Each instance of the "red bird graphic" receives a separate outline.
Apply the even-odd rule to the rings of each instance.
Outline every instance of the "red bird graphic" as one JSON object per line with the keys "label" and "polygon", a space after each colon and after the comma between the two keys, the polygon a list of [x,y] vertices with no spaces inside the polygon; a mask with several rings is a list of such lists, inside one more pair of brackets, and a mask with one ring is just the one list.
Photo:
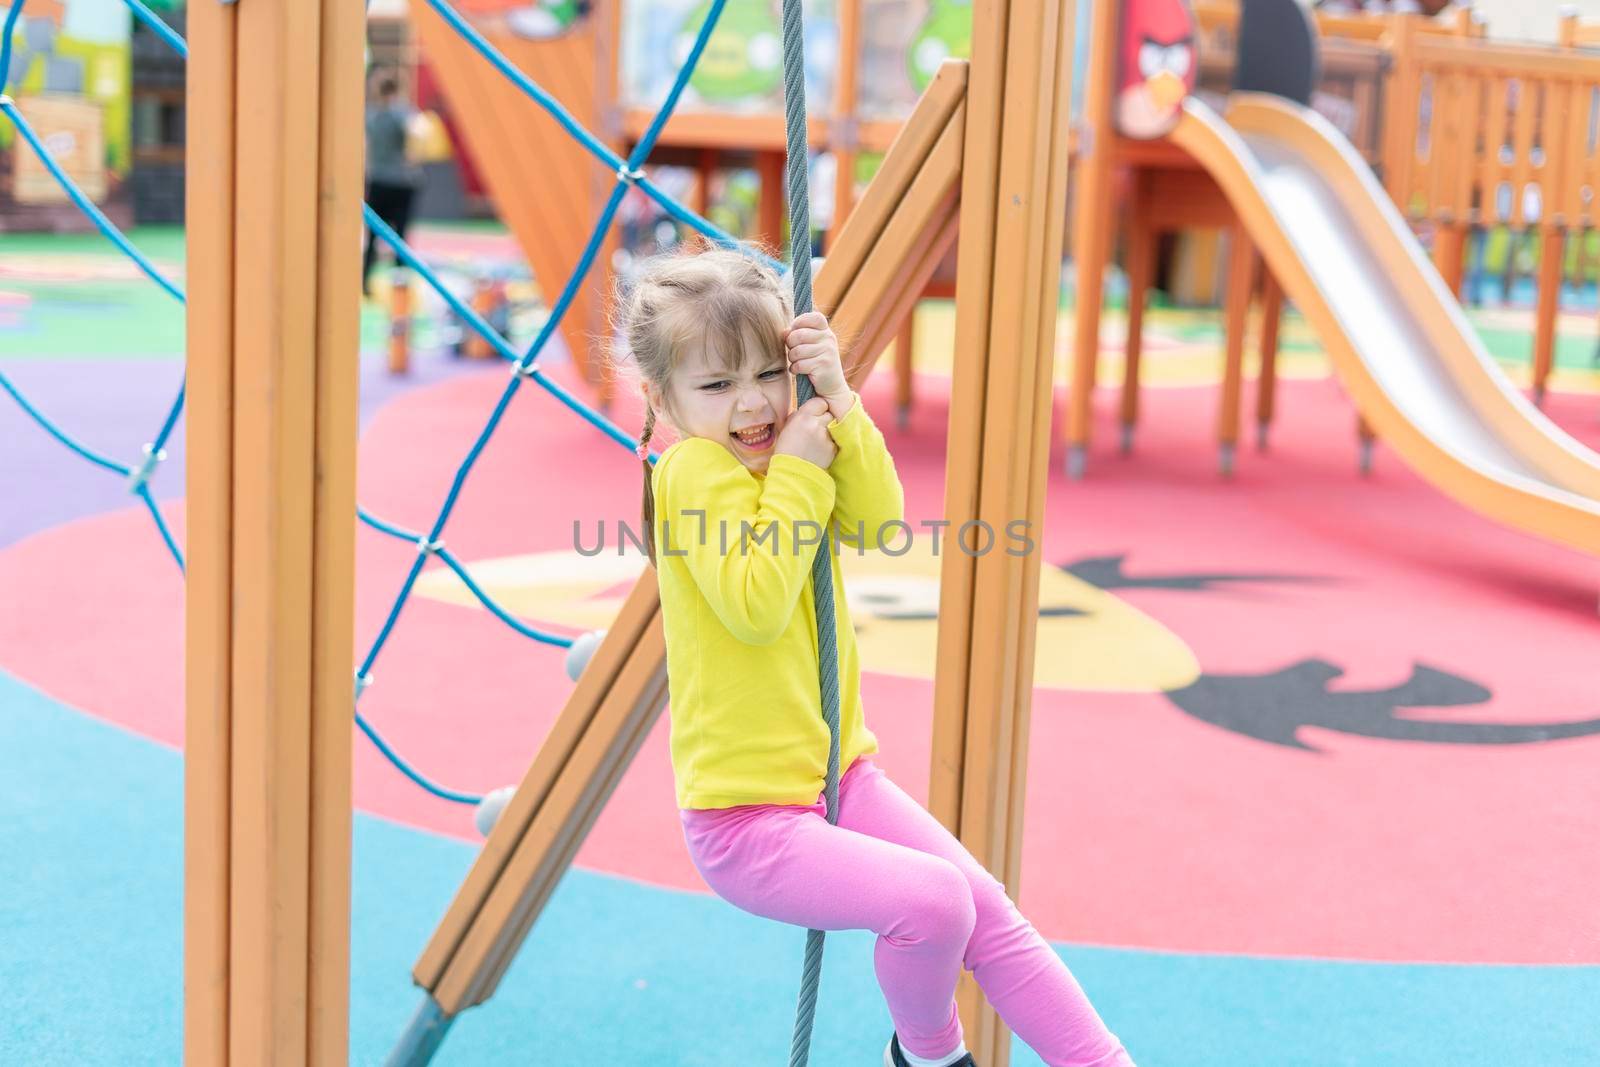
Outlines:
{"label": "red bird graphic", "polygon": [[1115,103],[1115,121],[1122,135],[1139,139],[1155,139],[1165,136],[1176,125],[1182,100],[1194,89],[1197,69],[1193,14],[1185,0],[1127,0],[1124,9],[1118,88]]}

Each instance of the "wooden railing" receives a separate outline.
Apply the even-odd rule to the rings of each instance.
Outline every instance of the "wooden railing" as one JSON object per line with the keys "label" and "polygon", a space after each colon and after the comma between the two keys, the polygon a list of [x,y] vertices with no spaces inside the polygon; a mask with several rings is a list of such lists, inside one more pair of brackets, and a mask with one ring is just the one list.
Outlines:
{"label": "wooden railing", "polygon": [[1561,47],[1571,49],[1600,48],[1600,22],[1582,18],[1574,11],[1568,10],[1562,12],[1558,26],[1558,43]]}
{"label": "wooden railing", "polygon": [[1567,237],[1596,226],[1600,168],[1596,129],[1600,121],[1600,53],[1571,46],[1555,48],[1486,43],[1418,34],[1414,18],[1398,25],[1392,43],[1394,58],[1387,109],[1383,172],[1386,189],[1409,218],[1434,229],[1433,260],[1452,291],[1461,292],[1465,239],[1472,226],[1507,227],[1539,234],[1539,259],[1533,347],[1534,394],[1541,397],[1551,374]]}
{"label": "wooden railing", "polygon": [[[1315,21],[1321,40],[1321,76],[1318,86],[1318,106],[1375,169],[1383,169],[1383,91],[1393,67],[1392,47],[1398,25],[1409,20],[1416,34],[1453,38],[1480,38],[1486,29],[1469,8],[1454,8],[1432,19],[1390,15],[1315,15]],[[1200,90],[1224,93],[1231,87],[1240,8],[1236,0],[1207,0],[1196,7],[1200,60]]]}
{"label": "wooden railing", "polygon": [[1596,223],[1595,191],[1600,188],[1600,161],[1593,133],[1600,99],[1600,55],[1417,35],[1403,24],[1396,36],[1386,123],[1384,184],[1410,218],[1448,225],[1503,225],[1568,230],[1587,228]]}
{"label": "wooden railing", "polygon": [[[1423,34],[1446,36],[1484,37],[1486,25],[1476,20],[1470,7],[1453,8],[1446,16],[1429,19],[1400,15],[1373,15],[1316,13],[1314,17],[1320,36],[1325,39],[1344,39],[1378,44],[1391,35],[1396,24],[1402,20],[1415,21]],[[1240,16],[1238,0],[1206,0],[1194,6],[1196,21],[1202,37],[1202,49],[1208,45],[1231,48]]]}
{"label": "wooden railing", "polygon": [[[1600,23],[1564,14],[1555,47],[1490,43],[1469,9],[1430,19],[1416,15],[1316,17],[1330,67],[1340,47],[1375,47],[1387,56],[1381,92],[1361,97],[1372,112],[1357,123],[1357,130],[1382,130],[1375,142],[1363,137],[1356,143],[1408,220],[1431,234],[1434,261],[1451,290],[1462,291],[1466,238],[1472,227],[1505,227],[1539,234],[1539,258],[1533,377],[1536,392],[1542,393],[1553,363],[1555,328],[1567,237],[1600,225]],[[1214,65],[1235,46],[1239,6],[1227,0],[1211,0],[1196,7],[1202,57],[1210,49]]]}

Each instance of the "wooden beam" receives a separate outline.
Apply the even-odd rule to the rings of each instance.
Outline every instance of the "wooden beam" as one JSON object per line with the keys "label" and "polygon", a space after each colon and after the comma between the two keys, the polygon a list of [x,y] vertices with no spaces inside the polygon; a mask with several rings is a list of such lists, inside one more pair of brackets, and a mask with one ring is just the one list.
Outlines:
{"label": "wooden beam", "polygon": [[1134,188],[1129,198],[1134,207],[1126,231],[1126,266],[1128,279],[1127,316],[1124,351],[1124,369],[1120,414],[1124,451],[1130,451],[1138,420],[1143,321],[1149,286],[1153,283],[1156,253],[1156,234],[1147,215],[1151,171],[1141,169],[1134,172],[1132,178]]}
{"label": "wooden beam", "polygon": [[[413,970],[413,978],[422,988],[432,989],[442,980],[445,970],[489,896],[604,702],[609,699],[631,657],[631,649],[641,643],[657,619],[657,603],[653,575],[648,575],[634,589],[611,626],[506,808]],[[624,699],[633,695],[618,693]]]}
{"label": "wooden beam", "polygon": [[1217,432],[1221,474],[1231,476],[1239,435],[1242,408],[1243,364],[1247,335],[1248,315],[1253,296],[1257,253],[1245,228],[1237,224],[1229,235],[1228,270],[1225,297],[1224,371],[1221,388]]}
{"label": "wooden beam", "polygon": [[955,242],[959,226],[957,200],[950,198],[933,209],[934,214],[899,254],[900,270],[892,277],[861,282],[853,289],[852,300],[860,293],[859,307],[840,316],[840,322],[862,321],[862,327],[850,336],[847,375],[854,386],[863,381],[867,373],[895,337],[899,323],[908,319],[939,266]]}
{"label": "wooden beam", "polygon": [[770,250],[779,250],[785,247],[785,234],[786,222],[784,176],[784,156],[782,152],[761,151],[756,154],[756,167],[759,188],[756,231],[755,237]]}
{"label": "wooden beam", "polygon": [[1565,245],[1565,231],[1554,227],[1544,227],[1538,230],[1541,242],[1540,250],[1532,377],[1534,396],[1541,402],[1546,392],[1554,361]]}
{"label": "wooden beam", "polygon": [[[536,919],[667,701],[665,638],[657,610],[640,640],[634,644],[611,692],[599,708],[559,774],[434,991],[437,1002],[451,1015],[489,998]],[[639,599],[651,600],[651,581],[642,581],[636,589]]]}
{"label": "wooden beam", "polygon": [[1119,53],[1117,36],[1121,4],[1094,4],[1080,139],[1073,176],[1074,200],[1072,257],[1075,275],[1074,336],[1066,426],[1069,471],[1081,475],[1090,441],[1092,401],[1097,368],[1103,279],[1114,226],[1111,209],[1113,148],[1117,139],[1112,115],[1116,57]]}
{"label": "wooden beam", "polygon": [[[1039,544],[1049,461],[1049,432],[1058,290],[1067,180],[1073,7],[1040,0],[979,0],[974,6],[972,81],[969,89],[958,274],[956,368],[951,401],[945,517],[953,531],[981,521],[1001,539],[1013,521],[1024,520],[1036,550],[1017,554],[983,548],[982,539],[957,536],[967,550],[946,552],[942,571],[930,809],[1009,890],[1017,895],[1040,561]],[[968,1047],[980,1063],[1002,1067],[1009,1062],[1010,1035],[968,974],[957,989]],[[1096,288],[1078,304],[1093,303]]]}
{"label": "wooden beam", "polygon": [[363,14],[331,0],[288,0],[280,5],[210,5],[193,13],[190,128],[198,180],[190,184],[191,274],[190,455],[187,718],[191,741],[187,751],[186,1055],[190,1061],[237,1067],[259,1064],[343,1064],[348,1056],[350,797],[359,239],[362,186],[361,146]]}
{"label": "wooden beam", "polygon": [[[921,170],[928,155],[945,131],[967,91],[968,66],[958,61],[948,61],[943,64],[903,127],[852,215],[851,226],[839,233],[826,259],[832,277],[852,280],[894,212],[894,205],[906,196],[912,181]],[[857,222],[853,216],[858,213],[863,217]]]}
{"label": "wooden beam", "polygon": [[365,12],[339,0],[320,0],[323,28],[320,44],[322,88],[316,276],[318,302],[315,368],[315,463],[311,473],[314,503],[312,657],[310,968],[310,1065],[328,1067],[348,1063],[349,1049],[350,942],[355,621],[354,597],[359,390],[360,308],[356,288],[364,190],[364,146],[349,132],[362,127],[365,107],[364,77],[359,61],[366,38]]}
{"label": "wooden beam", "polygon": [[1263,274],[1262,319],[1259,346],[1260,365],[1257,382],[1256,407],[1257,435],[1258,448],[1265,451],[1271,424],[1275,414],[1279,336],[1284,298],[1283,290],[1272,271],[1264,268]]}
{"label": "wooden beam", "polygon": [[854,205],[855,195],[855,175],[859,134],[858,112],[859,104],[859,72],[861,49],[861,11],[864,0],[840,0],[837,11],[839,56],[843,59],[836,66],[835,98],[833,104],[834,124],[832,150],[835,166],[833,215],[827,236],[826,251],[830,253]]}
{"label": "wooden beam", "polygon": [[[964,108],[956,108],[915,177],[896,201],[886,226],[878,232],[848,291],[833,311],[846,322],[880,325],[886,335],[880,340],[854,335],[850,357],[852,361],[864,358],[859,346],[864,340],[874,359],[903,316],[883,306],[883,293],[898,289],[908,309],[921,294],[921,286],[905,285],[902,275],[907,262],[917,262],[925,269],[924,286],[943,254],[931,255],[928,241],[946,228],[942,225],[929,226],[929,220],[946,220],[953,216],[961,171],[965,124]],[[842,257],[846,269],[851,265],[847,257]]]}
{"label": "wooden beam", "polygon": [[194,1064],[228,1064],[232,669],[232,505],[234,281],[235,245],[235,52],[238,6],[200,3],[189,15],[187,30],[195,47],[187,65],[187,141],[194,147],[188,156],[186,256],[187,333],[188,341],[186,437],[185,727],[184,1062]]}
{"label": "wooden beam", "polygon": [[896,335],[895,344],[895,396],[897,425],[902,429],[907,428],[914,399],[914,361],[916,334],[915,325],[915,307],[906,315]]}

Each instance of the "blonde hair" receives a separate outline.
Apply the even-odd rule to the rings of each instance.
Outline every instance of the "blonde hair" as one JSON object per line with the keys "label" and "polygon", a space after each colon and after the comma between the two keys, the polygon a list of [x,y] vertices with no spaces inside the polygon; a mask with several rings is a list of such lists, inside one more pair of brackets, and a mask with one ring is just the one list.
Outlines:
{"label": "blonde hair", "polygon": [[[776,272],[745,253],[726,249],[714,249],[690,254],[669,254],[644,261],[633,283],[617,295],[617,325],[624,345],[614,362],[626,375],[629,363],[647,407],[640,448],[647,447],[662,414],[672,423],[671,411],[657,412],[641,386],[648,382],[665,404],[671,377],[688,345],[700,345],[713,362],[734,371],[759,354],[781,353],[783,333],[791,320],[792,297]],[[646,548],[653,566],[656,562],[654,502],[650,460],[642,454],[644,481],[641,509]]]}

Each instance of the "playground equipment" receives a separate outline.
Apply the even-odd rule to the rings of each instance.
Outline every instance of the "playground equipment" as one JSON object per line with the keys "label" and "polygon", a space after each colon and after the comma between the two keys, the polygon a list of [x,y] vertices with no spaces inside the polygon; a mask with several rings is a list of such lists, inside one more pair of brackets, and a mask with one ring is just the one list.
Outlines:
{"label": "playground equipment", "polygon": [[[349,686],[354,456],[355,235],[360,181],[356,140],[343,135],[359,118],[359,12],[296,0],[286,5],[196,11],[191,140],[202,203],[191,196],[191,260],[208,303],[189,324],[207,354],[191,371],[199,458],[191,461],[191,542],[200,556],[189,591],[189,690],[186,1058],[205,1063],[340,1062],[347,1050],[350,714],[377,647]],[[818,301],[861,345],[858,382],[962,226],[959,392],[946,517],[957,525],[1040,519],[1048,454],[1048,395],[1066,175],[1069,13],[1035,0],[979,0],[970,81],[964,63],[941,68],[818,279]],[[486,996],[535,915],[552,873],[562,869],[664,699],[663,655],[652,576],[645,575],[598,649],[528,778],[507,805],[428,956],[443,969],[423,1010],[415,1050],[434,1048],[450,1018],[440,997]],[[1025,745],[1039,562],[1036,555],[949,553],[945,559],[932,807],[977,856],[1014,886],[1017,878]],[[475,313],[453,304],[514,363],[515,373],[481,440],[485,440],[523,380],[546,381],[532,361],[579,289],[627,186],[660,195],[637,169],[654,141],[651,130],[617,171],[615,190],[568,286],[528,356],[514,357]],[[960,993],[971,1047],[993,1065],[1007,1062],[1007,1036],[967,981]],[[549,109],[590,154],[608,154],[486,42],[467,33],[473,48]],[[234,136],[263,99],[276,118],[268,135]],[[418,552],[451,561],[439,537],[456,497],[453,493]],[[441,286],[370,211],[366,219],[420,275]],[[364,521],[394,536],[412,536],[364,515]]]}
{"label": "playground equipment", "polygon": [[[408,374],[415,336],[414,317],[417,309],[410,271],[402,265],[389,273],[385,310],[389,320],[387,338],[388,368],[391,374]],[[496,334],[507,338],[511,332],[511,308],[506,271],[491,268],[471,275],[457,285],[462,291],[461,302]],[[473,328],[467,317],[447,303],[437,311],[442,328],[435,330],[434,337],[455,357],[483,360],[498,359],[501,355],[484,335]]]}
{"label": "playground equipment", "polygon": [[[355,227],[361,175],[348,131],[359,112],[359,15],[298,0],[286,6],[197,10],[193,143],[197,150],[191,265],[195,283],[190,518],[188,792],[187,1055],[198,1062],[340,1061],[347,1050],[350,647],[354,465]],[[1040,520],[1046,462],[1050,367],[1067,153],[1066,13],[1047,5],[979,3],[972,64],[945,67],[902,133],[818,281],[822,302],[846,328],[858,322],[867,358],[851,372],[859,379],[961,226],[960,309],[946,516],[955,521]],[[486,995],[605,796],[663,700],[662,648],[647,576],[585,671],[572,701],[452,908],[464,924],[446,947],[445,980]],[[944,567],[932,806],[986,864],[1015,885],[1038,567],[1037,555],[948,553]],[[1368,205],[1383,203],[1371,188],[1344,189],[1360,166],[1325,155],[1338,141],[1293,107],[1242,101],[1231,128],[1193,104],[1168,138],[1214,174],[1296,299],[1326,297],[1274,195],[1270,172],[1314,160],[1339,186],[1318,213],[1348,212],[1354,234],[1392,267],[1395,246],[1420,263],[1405,231],[1386,219],[1395,244],[1382,244]],[[962,990],[970,1044],[988,1063],[1005,1063],[1004,1030],[977,1009],[970,982]],[[1454,364],[1443,372],[1483,411],[1498,412],[1491,389]],[[1467,476],[1528,492],[1484,465],[1466,461]],[[436,530],[417,539],[419,557],[449,559]],[[1447,297],[1416,311],[1427,328],[1450,309]],[[1525,424],[1502,418],[1492,432],[1528,437]],[[1375,411],[1405,388],[1379,381]],[[634,159],[622,166],[617,185],[640,184]],[[1303,172],[1284,180],[1289,191],[1313,187]],[[518,360],[512,387],[538,370]],[[1033,123],[1001,123],[1005,113],[1038,116]],[[1115,22],[1101,7],[1096,38]],[[1531,422],[1536,414],[1511,404],[1512,417]]]}
{"label": "playground equipment", "polygon": [[[1268,322],[1276,318],[1280,290],[1294,300],[1315,328],[1366,425],[1439,489],[1499,522],[1592,552],[1600,551],[1600,461],[1558,429],[1520,395],[1486,353],[1445,282],[1433,271],[1389,196],[1347,141],[1304,104],[1238,92],[1223,117],[1193,98],[1165,139],[1138,143],[1115,131],[1111,83],[1116,27],[1096,21],[1082,136],[1110,141],[1110,152],[1080,161],[1074,239],[1081,294],[1099,293],[1113,222],[1111,171],[1117,164],[1141,171],[1133,183],[1139,197],[1130,266],[1137,304],[1148,276],[1150,230],[1162,222],[1159,205],[1186,195],[1211,221],[1238,226],[1229,265],[1229,333],[1218,435],[1224,472],[1230,468],[1239,433],[1244,311],[1252,294],[1257,250],[1269,269]],[[1595,150],[1586,138],[1600,69],[1587,58],[1417,33],[1412,22],[1398,19],[1399,97],[1434,101],[1425,128],[1410,105],[1391,106],[1384,165],[1387,190],[1417,218],[1466,218],[1469,206],[1493,203],[1503,185],[1520,190],[1505,210],[1514,224],[1529,220],[1523,191],[1534,190],[1551,247],[1558,247],[1563,227],[1590,225],[1583,189],[1594,187]],[[1069,470],[1082,474],[1098,332],[1098,300],[1080,297],[1068,426]],[[1132,314],[1124,413],[1129,436],[1136,416],[1138,317]],[[1525,96],[1507,128],[1506,85],[1515,78]],[[1554,281],[1541,289],[1541,313],[1553,320]],[[1278,35],[1275,48],[1292,52],[1292,42]],[[1314,39],[1307,20],[1302,39]]]}
{"label": "playground equipment", "polygon": [[[505,279],[497,272],[491,272],[473,278],[470,306],[495,332],[505,336],[509,334],[509,309]],[[474,359],[492,359],[498,357],[487,339],[469,329],[463,324],[460,330],[460,339],[456,345],[457,354]]]}
{"label": "playground equipment", "polygon": [[388,368],[391,374],[403,374],[409,372],[410,360],[412,305],[409,276],[405,268],[398,268],[391,272],[388,309],[389,319],[389,329],[387,342]]}
{"label": "playground equipment", "polygon": [[1600,55],[1473,41],[1451,41],[1417,34],[1412,22],[1400,22],[1395,31],[1395,106],[1390,109],[1383,185],[1411,222],[1436,227],[1435,261],[1451,293],[1461,293],[1464,242],[1470,227],[1503,225],[1537,232],[1540,248],[1533,379],[1536,398],[1543,396],[1553,364],[1556,319],[1566,244],[1571,235],[1589,232],[1596,220],[1594,197],[1600,165],[1590,134],[1594,86],[1600,83]]}
{"label": "playground equipment", "polygon": [[[860,382],[954,238],[958,217],[962,231],[957,381],[947,514],[955,522],[1041,516],[1048,449],[1048,399],[1059,246],[1044,235],[1061,234],[1065,194],[1068,14],[1055,5],[977,5],[970,85],[965,66],[948,66],[935,78],[843,231],[818,278],[818,302],[845,333],[857,337],[851,377]],[[428,995],[392,1063],[426,1059],[458,1012],[488,997],[662,703],[664,680],[652,582],[648,575],[629,599],[534,765],[495,825],[483,852],[413,973]],[[932,808],[1010,886],[1016,882],[1028,687],[1017,683],[1031,667],[1031,631],[1037,593],[1037,558],[953,553],[946,558],[942,587],[941,674],[937,689]],[[970,1048],[990,1063],[1006,1063],[1004,1032],[967,982],[961,992]],[[1001,123],[1000,116],[1017,108],[1033,115],[1043,106],[1046,114],[1027,124]],[[1033,86],[1052,87],[1042,99]]]}
{"label": "playground equipment", "polygon": [[[349,259],[359,216],[516,368],[503,401],[459,471],[464,479],[518,387],[535,381],[614,440],[629,439],[540,372],[535,360],[570,298],[570,287],[529,352],[519,357],[362,202],[359,140],[347,136],[359,115],[360,14],[300,6],[196,23],[202,50],[188,73],[204,106],[189,111],[206,159],[192,161],[204,194],[191,204],[190,266],[206,275],[196,288],[213,302],[190,319],[190,338],[211,346],[189,375],[137,468],[100,454],[60,429],[0,374],[0,385],[43,430],[86,461],[120,476],[146,509],[181,572],[186,562],[149,490],[191,388],[207,407],[189,420],[206,458],[190,467],[189,543],[201,556],[187,590],[189,629],[186,904],[186,1057],[200,1063],[330,1061],[344,1058],[349,948],[350,714],[425,558],[438,558],[476,586],[439,538],[457,497],[448,499],[427,536],[354,511],[367,526],[419,546],[418,561],[352,686],[340,678],[349,648],[354,467],[356,310]],[[0,112],[75,207],[169,296],[195,309],[68,176],[10,97],[0,93]],[[397,769],[444,799],[478,800],[439,788],[409,766],[357,712],[354,720]],[[141,2],[129,0],[130,10],[187,61],[188,44]],[[0,27],[0,82],[5,81],[23,1],[17,0]],[[479,591],[484,603],[523,636],[571,649],[584,643],[520,625]],[[234,137],[243,113],[273,130]],[[235,222],[235,202],[250,204],[249,223]],[[727,241],[704,221],[684,214],[694,225]],[[234,638],[251,645],[234,655]]]}
{"label": "playground equipment", "polygon": [[[1430,20],[1413,15],[1316,17],[1323,44],[1346,40],[1366,41],[1384,57],[1386,70],[1377,92],[1358,92],[1353,102],[1365,128],[1346,132],[1362,149],[1402,214],[1421,232],[1431,236],[1433,261],[1452,293],[1461,299],[1470,234],[1502,227],[1539,247],[1532,378],[1535,398],[1543,398],[1554,362],[1555,330],[1567,249],[1572,238],[1592,232],[1593,149],[1572,124],[1587,105],[1583,98],[1600,79],[1600,54],[1582,52],[1600,40],[1600,33],[1570,12],[1563,17],[1557,48],[1489,43],[1484,38],[1484,26],[1467,7]],[[1196,10],[1205,41],[1237,25],[1236,6],[1204,3]],[[1382,138],[1370,145],[1362,133],[1381,127]],[[1574,257],[1581,274],[1588,269],[1581,255]]]}
{"label": "playground equipment", "polygon": [[[1551,371],[1565,248],[1573,234],[1589,232],[1585,214],[1537,209],[1537,203],[1504,191],[1520,173],[1575,190],[1584,183],[1554,175],[1574,163],[1564,137],[1545,145],[1541,119],[1545,86],[1593,80],[1600,56],[1579,58],[1582,24],[1569,18],[1567,58],[1551,68],[1552,49],[1486,44],[1482,19],[1463,6],[1429,19],[1418,15],[1317,15],[1324,65],[1323,87],[1343,98],[1341,128],[1374,167],[1408,219],[1432,241],[1434,258],[1453,293],[1462,293],[1468,235],[1497,227],[1538,235],[1540,262],[1533,365],[1536,398],[1543,395]],[[813,88],[832,95],[831,111],[811,122],[811,146],[835,157],[833,229],[849,216],[860,164],[887,145],[903,113],[896,108],[923,57],[940,51],[959,55],[967,46],[958,12],[936,4],[922,23],[896,22],[882,6],[839,0],[830,33],[818,33],[836,46],[838,59]],[[657,160],[697,169],[697,207],[704,209],[710,174],[725,162],[750,164],[758,174],[761,192],[754,234],[776,245],[780,231],[781,123],[763,43],[772,39],[771,15],[752,5],[752,15],[715,38],[720,74],[697,77],[699,91],[662,132]],[[639,89],[659,83],[662,56],[688,11],[665,0],[639,0],[624,27],[605,10],[575,23],[559,39],[531,42],[508,35],[502,43],[512,55],[539,53],[549,65],[596,71],[594,80],[557,93],[572,109],[614,115],[611,144],[624,147],[643,128],[649,114],[634,106]],[[437,60],[440,83],[459,101],[460,123],[470,141],[487,151],[498,131],[521,119],[516,99],[485,88],[483,70]],[[1215,0],[1197,9],[1200,94],[1228,89],[1241,19],[1239,3]],[[1524,161],[1495,167],[1487,152],[1468,187],[1436,188],[1429,169],[1431,133],[1453,147],[1469,127],[1480,140],[1505,137],[1504,155]],[[1171,168],[1158,149],[1152,162],[1165,174],[1146,198],[1151,237],[1165,230],[1221,226],[1205,195],[1193,194],[1194,216],[1185,218]],[[497,201],[522,214],[557,200],[556,177],[531,185],[526,174],[487,168]],[[513,225],[530,256],[557,257],[551,226]],[[911,363],[900,356],[895,362],[902,422],[911,402]],[[441,35],[434,13],[423,9],[416,25],[431,54]],[[1117,168],[1137,173],[1145,165],[1136,154],[1118,159]],[[1508,113],[1496,120],[1488,96],[1498,91]],[[585,290],[586,307],[601,299],[604,284]],[[1257,408],[1269,418],[1274,404],[1269,387]],[[938,296],[952,293],[949,274],[935,285]],[[909,320],[903,329],[906,351],[914,344]],[[1279,301],[1268,281],[1268,311]],[[1072,427],[1067,445],[1081,445]],[[527,234],[544,233],[536,246]]]}

